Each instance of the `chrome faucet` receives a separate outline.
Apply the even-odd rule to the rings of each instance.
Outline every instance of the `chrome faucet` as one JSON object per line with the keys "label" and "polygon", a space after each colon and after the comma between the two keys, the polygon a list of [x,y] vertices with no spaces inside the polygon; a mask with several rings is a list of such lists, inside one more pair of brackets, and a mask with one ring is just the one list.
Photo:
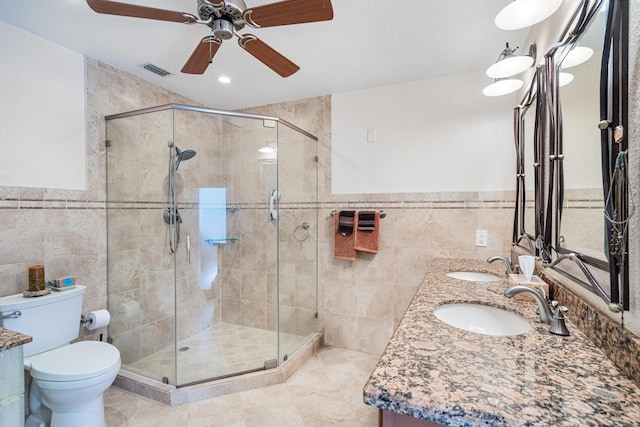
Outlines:
{"label": "chrome faucet", "polygon": [[570,334],[566,326],[564,313],[568,310],[565,306],[560,306],[557,301],[551,301],[552,307],[549,306],[544,289],[538,285],[537,287],[541,293],[532,288],[524,286],[514,286],[504,291],[504,295],[509,298],[510,298],[520,293],[525,293],[531,295],[536,301],[538,305],[540,318],[542,322],[550,325],[550,333],[557,335],[568,336]]}
{"label": "chrome faucet", "polygon": [[516,273],[517,267],[512,264],[510,259],[500,256],[493,256],[487,259],[487,263],[492,263],[496,261],[500,261],[504,262],[506,266],[506,270],[505,275],[509,274],[513,274]]}

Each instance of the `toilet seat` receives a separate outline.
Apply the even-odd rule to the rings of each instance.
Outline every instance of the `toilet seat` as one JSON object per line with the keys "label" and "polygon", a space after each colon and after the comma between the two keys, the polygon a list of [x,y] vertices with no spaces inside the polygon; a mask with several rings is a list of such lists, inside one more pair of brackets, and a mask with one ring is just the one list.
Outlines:
{"label": "toilet seat", "polygon": [[84,380],[100,376],[109,372],[120,365],[120,354],[116,347],[107,343],[96,341],[81,341],[76,343],[57,348],[32,358],[30,372],[31,376],[35,379],[54,382],[63,382]]}

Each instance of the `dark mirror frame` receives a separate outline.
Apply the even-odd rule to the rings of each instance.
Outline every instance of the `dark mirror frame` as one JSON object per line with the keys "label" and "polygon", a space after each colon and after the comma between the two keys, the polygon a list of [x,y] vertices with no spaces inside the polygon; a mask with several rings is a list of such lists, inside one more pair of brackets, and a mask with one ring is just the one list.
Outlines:
{"label": "dark mirror frame", "polygon": [[[514,138],[516,154],[516,202],[514,215],[513,232],[513,236],[512,240],[513,244],[522,248],[532,254],[537,255],[535,244],[536,236],[538,235],[537,222],[532,235],[530,230],[526,230],[525,219],[527,212],[527,188],[526,161],[527,163],[526,151],[527,137],[532,135],[526,135],[526,122],[533,119],[535,124],[538,120],[536,107],[531,113],[532,107],[536,106],[538,89],[537,86],[539,80],[538,76],[542,68],[538,68],[535,73],[521,103],[514,108]],[[538,175],[536,165],[540,164],[536,158],[534,164],[535,171],[533,179],[535,183]],[[530,138],[534,143],[536,138]],[[534,153],[538,152],[534,146]],[[534,189],[539,187],[534,184]],[[536,196],[534,200],[539,200]]]}
{"label": "dark mirror frame", "polygon": [[601,71],[600,94],[602,165],[606,221],[605,226],[608,245],[609,270],[611,282],[611,302],[621,302],[623,310],[629,310],[629,299],[628,234],[626,229],[628,220],[633,213],[629,211],[627,154],[628,150],[628,138],[626,134],[628,128],[628,52],[629,4],[628,0],[610,0]]}
{"label": "dark mirror frame", "polygon": [[[544,265],[557,271],[601,297],[613,312],[629,309],[628,254],[628,236],[624,227],[629,217],[626,158],[628,139],[623,131],[629,127],[627,121],[628,39],[628,0],[610,0],[602,56],[600,85],[601,111],[600,121],[603,189],[605,204],[603,211],[608,249],[608,262],[564,247],[560,230],[564,197],[563,135],[561,101],[559,97],[558,74],[562,60],[575,45],[605,2],[601,0],[583,0],[557,42],[545,55],[545,64],[537,69],[529,90],[514,111],[514,135],[516,146],[516,203],[513,232],[513,243],[542,259]],[[525,186],[525,155],[524,117],[529,106],[536,101],[534,148],[534,194],[535,235],[525,229],[524,220],[526,207]],[[602,277],[597,271],[608,273],[610,292],[605,291],[596,277]],[[581,277],[576,276],[576,271],[582,272]]]}

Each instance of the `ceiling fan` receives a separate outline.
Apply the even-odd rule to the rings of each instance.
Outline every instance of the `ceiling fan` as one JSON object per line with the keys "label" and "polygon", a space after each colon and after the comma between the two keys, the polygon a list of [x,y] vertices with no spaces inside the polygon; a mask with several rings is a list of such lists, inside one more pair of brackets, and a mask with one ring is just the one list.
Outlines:
{"label": "ceiling fan", "polygon": [[85,0],[90,8],[98,13],[159,20],[189,24],[203,24],[211,28],[210,33],[200,41],[181,71],[190,74],[203,74],[223,42],[236,36],[241,47],[282,77],[287,77],[298,71],[300,67],[295,64],[254,35],[238,33],[246,26],[258,28],[332,20],[333,16],[331,0],[286,0],[255,7],[249,9],[243,0],[197,0],[198,7],[197,16],[192,14],[107,0]]}

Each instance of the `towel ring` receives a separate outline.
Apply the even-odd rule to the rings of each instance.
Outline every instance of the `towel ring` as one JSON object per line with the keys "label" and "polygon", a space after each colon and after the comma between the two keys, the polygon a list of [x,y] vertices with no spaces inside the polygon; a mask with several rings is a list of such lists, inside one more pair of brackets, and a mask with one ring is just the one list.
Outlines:
{"label": "towel ring", "polygon": [[[310,224],[309,223],[305,221],[294,229],[293,236],[296,241],[301,242],[306,241],[310,236],[309,230],[310,226]],[[298,238],[298,231],[302,229],[302,230],[305,230],[305,234],[303,238]]]}

